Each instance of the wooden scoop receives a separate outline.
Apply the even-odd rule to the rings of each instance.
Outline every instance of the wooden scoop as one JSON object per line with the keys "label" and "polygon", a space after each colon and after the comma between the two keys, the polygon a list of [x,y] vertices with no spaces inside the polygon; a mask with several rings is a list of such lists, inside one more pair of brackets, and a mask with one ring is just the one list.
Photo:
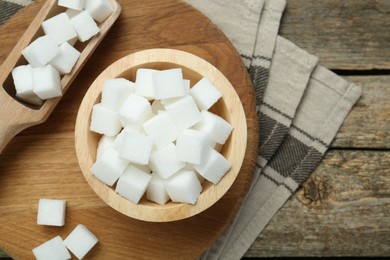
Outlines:
{"label": "wooden scoop", "polygon": [[[0,154],[9,141],[17,134],[28,127],[42,123],[46,120],[62,97],[50,99],[45,101],[42,106],[36,106],[28,104],[16,99],[15,94],[16,93],[11,74],[13,68],[19,65],[28,63],[21,54],[22,50],[30,44],[33,40],[45,34],[41,27],[42,22],[66,10],[66,8],[57,5],[57,0],[47,0],[30,25],[0,68],[0,107]],[[79,42],[75,43],[75,48],[79,50],[81,54],[71,73],[62,76],[61,81],[62,92],[65,93],[88,59],[107,33],[119,16],[121,9],[120,5],[114,0],[110,0],[114,12],[105,20],[99,24],[100,32],[88,41],[83,43]]]}

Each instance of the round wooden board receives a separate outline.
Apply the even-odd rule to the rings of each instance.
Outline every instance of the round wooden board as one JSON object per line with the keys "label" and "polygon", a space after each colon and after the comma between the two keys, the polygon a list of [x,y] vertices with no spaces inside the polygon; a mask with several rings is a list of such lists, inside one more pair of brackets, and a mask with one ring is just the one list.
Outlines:
{"label": "round wooden board", "polygon": [[[123,9],[121,16],[76,79],[46,122],[40,125],[27,129],[14,138],[0,156],[0,248],[16,259],[33,259],[32,249],[59,234],[64,239],[79,223],[87,226],[101,241],[88,255],[90,259],[171,259],[184,258],[193,259],[204,251],[223,231],[234,216],[248,187],[255,166],[258,142],[258,136],[254,94],[247,72],[237,52],[222,32],[205,17],[196,10],[179,0],[142,0],[126,1],[119,1]],[[181,221],[166,223],[151,223],[135,220],[118,213],[101,201],[88,185],[80,170],[75,153],[74,142],[74,126],[77,112],[84,94],[92,82],[105,68],[118,59],[137,50],[168,47],[188,51],[205,59],[218,68],[230,81],[235,88],[244,106],[248,128],[248,141],[246,154],[240,174],[230,191],[216,204],[201,214]],[[41,6],[42,1],[36,1],[13,17],[9,22],[0,28],[0,62],[4,60]],[[67,199],[66,223],[64,227],[45,227],[36,224],[38,198]]]}

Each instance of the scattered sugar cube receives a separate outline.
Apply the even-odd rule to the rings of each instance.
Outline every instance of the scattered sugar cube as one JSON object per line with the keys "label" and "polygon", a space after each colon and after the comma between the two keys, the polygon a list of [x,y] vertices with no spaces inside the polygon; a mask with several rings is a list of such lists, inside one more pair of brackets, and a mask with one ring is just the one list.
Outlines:
{"label": "scattered sugar cube", "polygon": [[84,6],[86,11],[87,10],[95,20],[99,22],[103,22],[113,11],[112,7],[109,1],[110,0],[86,0],[86,1]]}
{"label": "scattered sugar cube", "polygon": [[154,100],[151,105],[152,111],[155,114],[159,113],[157,112],[160,111],[164,111],[165,109],[165,108],[162,103],[158,100]]}
{"label": "scattered sugar cube", "polygon": [[113,110],[106,107],[103,104],[99,103],[93,106],[92,115],[91,119],[90,130],[97,133],[102,134],[109,136],[114,136],[118,134],[122,128],[122,126],[120,122],[120,119],[116,111]]}
{"label": "scattered sugar cube", "polygon": [[181,97],[185,95],[184,88],[182,70],[181,68],[172,69],[159,71],[154,72],[152,76],[153,78],[153,84],[155,96],[156,99],[165,99],[170,98]]}
{"label": "scattered sugar cube", "polygon": [[137,204],[146,191],[148,184],[151,179],[152,178],[150,174],[143,171],[134,166],[130,165],[125,171],[123,175],[119,179],[115,191],[122,196],[135,204]]}
{"label": "scattered sugar cube", "polygon": [[183,162],[187,162],[193,164],[199,164],[205,160],[207,155],[207,150],[208,152],[210,142],[206,133],[191,129],[187,129],[180,132],[177,138],[176,144],[177,150],[176,149],[178,161],[179,160]]}
{"label": "scattered sugar cube", "polygon": [[159,150],[152,152],[150,159],[149,165],[153,172],[157,173],[161,178],[166,179],[173,175],[173,174],[177,172],[184,167],[185,167],[185,163],[178,160],[177,155],[177,150],[176,146],[172,143]]}
{"label": "scattered sugar cube", "polygon": [[112,148],[114,145],[114,141],[115,143],[116,137],[114,136],[111,137],[104,135],[100,138],[98,145],[96,158],[99,158],[108,148]]}
{"label": "scattered sugar cube", "polygon": [[97,244],[99,240],[98,239],[94,234],[83,225],[79,223],[76,227],[66,238],[64,241],[65,246],[79,259],[83,259],[88,252]]}
{"label": "scattered sugar cube", "polygon": [[157,71],[156,70],[150,69],[140,69],[142,68],[138,69],[136,73],[135,92],[137,94],[144,97],[149,100],[155,99],[155,96],[153,84],[153,73]]}
{"label": "scattered sugar cube", "polygon": [[58,72],[62,75],[70,73],[80,56],[80,52],[67,42],[64,42],[60,47],[60,53],[49,62]]}
{"label": "scattered sugar cube", "polygon": [[95,35],[99,33],[100,30],[96,23],[91,16],[88,11],[83,11],[78,14],[74,16],[70,19],[70,21],[74,28],[78,36],[78,39],[82,42],[84,42],[88,40]]}
{"label": "scattered sugar cube", "polygon": [[60,236],[57,236],[52,239],[47,241],[39,246],[33,249],[32,251],[34,255],[37,260],[64,260],[71,259],[71,256],[64,244],[64,242]]}
{"label": "scattered sugar cube", "polygon": [[64,12],[67,14],[67,15],[69,19],[73,19],[72,18],[80,13],[81,13],[81,9],[80,11],[78,10],[73,9],[69,8]]}
{"label": "scattered sugar cube", "polygon": [[12,71],[12,76],[16,91],[16,96],[22,100],[23,100],[31,104],[40,105],[41,105],[43,101],[33,92],[33,74],[31,65],[20,65],[22,66],[15,67]]}
{"label": "scattered sugar cube", "polygon": [[28,62],[32,67],[38,67],[46,65],[49,61],[53,59],[60,51],[60,50],[55,41],[49,36],[45,35],[40,37],[39,37],[28,45],[22,52],[22,54]]}
{"label": "scattered sugar cube", "polygon": [[178,132],[178,130],[171,116],[167,112],[163,112],[155,116],[150,119],[143,124],[143,127],[147,135],[153,139],[154,144],[156,148],[161,148],[176,140]]}
{"label": "scattered sugar cube", "polygon": [[143,97],[134,94],[130,94],[123,103],[122,107],[120,108],[119,113],[120,119],[123,127],[130,126],[135,129],[141,129],[144,122],[149,119],[153,116],[151,106],[148,100]]}
{"label": "scattered sugar cube", "polygon": [[191,88],[190,93],[196,102],[198,106],[201,110],[207,110],[219,100],[222,96],[222,95],[218,89],[213,85],[209,79],[205,78],[203,78],[198,82]]}
{"label": "scattered sugar cube", "polygon": [[231,167],[231,166],[230,162],[219,153],[210,147],[209,150],[207,154],[207,160],[198,165],[194,165],[194,167],[199,173],[199,174],[207,180],[215,184],[217,184],[225,174]]}
{"label": "scattered sugar cube", "polygon": [[59,0],[58,3],[59,6],[61,6],[69,8],[73,10],[83,10],[84,5],[85,1],[86,0]]}
{"label": "scattered sugar cube", "polygon": [[[183,96],[179,97],[171,98],[162,99],[160,100],[161,104],[166,105],[170,103],[176,102],[177,101],[183,97]],[[188,80],[184,79],[183,82],[184,92],[184,96],[189,95],[190,87],[190,80]]]}
{"label": "scattered sugar cube", "polygon": [[109,148],[101,154],[91,169],[91,173],[100,180],[110,186],[112,186],[116,181],[122,174],[128,165],[128,161],[124,160],[120,158],[118,152],[112,148]]}
{"label": "scattered sugar cube", "polygon": [[153,144],[153,140],[149,137],[143,134],[131,131],[127,131],[123,139],[123,143],[119,154],[121,158],[129,161],[129,162],[141,165],[145,165],[148,164]]}
{"label": "scattered sugar cube", "polygon": [[202,187],[198,179],[193,171],[182,170],[177,173],[167,180],[165,184],[166,189],[168,194],[172,201],[177,202],[182,202],[186,203],[195,204],[202,190]]}
{"label": "scattered sugar cube", "polygon": [[62,92],[59,72],[54,68],[50,65],[45,65],[47,66],[37,67],[32,69],[33,73],[33,81],[34,85],[33,90],[38,97],[42,99],[48,99],[61,96]]}
{"label": "scattered sugar cube", "polygon": [[77,38],[77,34],[72,25],[68,16],[65,12],[63,12],[46,20],[42,23],[42,27],[45,34],[49,36],[59,45],[67,41],[72,39]]}
{"label": "scattered sugar cube", "polygon": [[157,174],[154,173],[151,175],[152,177],[148,185],[146,192],[146,198],[149,200],[159,204],[162,205],[166,204],[169,200],[170,199],[167,192],[165,188],[165,180],[164,180],[157,175]]}
{"label": "scattered sugar cube", "polygon": [[115,111],[119,111],[123,103],[130,94],[134,92],[135,84],[132,82],[126,79],[122,78],[116,78],[114,79],[106,80],[103,85],[102,94],[102,104],[103,104],[107,107]]}
{"label": "scattered sugar cube", "polygon": [[44,199],[40,199],[39,201],[37,219],[37,224],[39,225],[58,226],[64,226],[65,222],[65,217],[66,201],[64,200]]}
{"label": "scattered sugar cube", "polygon": [[199,110],[194,100],[191,96],[187,96],[173,103],[171,103],[165,106],[166,110],[172,117],[176,125],[178,126],[179,130],[187,129],[188,128],[194,125],[200,121],[201,119],[201,115]]}
{"label": "scattered sugar cube", "polygon": [[205,132],[209,134],[210,139],[220,144],[224,144],[229,136],[233,129],[233,127],[226,121],[222,118],[208,111],[203,110],[201,113],[201,117],[202,117],[201,121],[193,127],[194,129],[199,130]]}

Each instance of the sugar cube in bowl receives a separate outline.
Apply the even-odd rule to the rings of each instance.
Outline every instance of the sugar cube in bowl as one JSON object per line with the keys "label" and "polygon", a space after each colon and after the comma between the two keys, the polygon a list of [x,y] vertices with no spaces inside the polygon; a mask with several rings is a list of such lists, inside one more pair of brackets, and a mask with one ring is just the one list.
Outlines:
{"label": "sugar cube in bowl", "polygon": [[[148,49],[131,54],[120,59],[105,69],[93,82],[82,101],[78,113],[75,131],[75,143],[77,156],[82,173],[90,186],[100,198],[112,208],[132,218],[152,222],[166,222],[179,220],[194,216],[210,207],[220,199],[231,187],[239,173],[245,155],[247,140],[247,128],[245,114],[240,100],[232,85],[222,73],[214,66],[200,57],[184,51],[169,49]],[[104,82],[114,78],[125,78],[135,83],[138,69],[160,70],[177,69],[182,69],[183,78],[191,81],[191,87],[205,77],[211,81],[223,96],[208,110],[227,121],[234,129],[224,144],[217,144],[222,148],[218,151],[230,163],[231,167],[221,179],[215,184],[206,180],[202,182],[202,191],[194,204],[169,201],[168,203],[162,205],[148,200],[146,192],[136,205],[116,192],[116,184],[109,186],[94,176],[91,169],[96,161],[98,144],[102,135],[90,131],[91,118],[93,106],[100,102]],[[210,132],[214,127],[209,127]]]}

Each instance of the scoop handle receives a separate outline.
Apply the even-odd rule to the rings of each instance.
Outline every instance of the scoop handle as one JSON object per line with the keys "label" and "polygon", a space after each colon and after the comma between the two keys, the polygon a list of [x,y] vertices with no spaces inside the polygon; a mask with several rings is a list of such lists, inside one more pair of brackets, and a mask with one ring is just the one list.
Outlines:
{"label": "scoop handle", "polygon": [[6,125],[0,122],[0,155],[4,149],[12,138],[16,135],[21,131],[24,129],[19,129],[19,128],[14,126]]}

